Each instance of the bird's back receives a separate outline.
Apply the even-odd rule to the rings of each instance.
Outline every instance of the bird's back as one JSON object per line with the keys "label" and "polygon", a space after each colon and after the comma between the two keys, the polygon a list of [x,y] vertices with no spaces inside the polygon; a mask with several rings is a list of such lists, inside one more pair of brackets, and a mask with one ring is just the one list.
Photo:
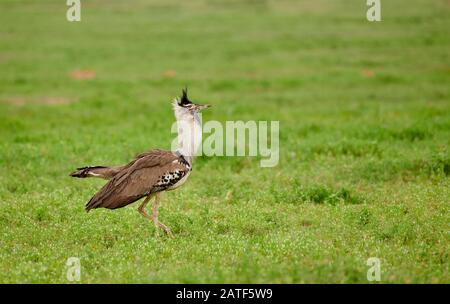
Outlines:
{"label": "bird's back", "polygon": [[170,190],[189,175],[191,167],[184,157],[173,152],[156,149],[138,155],[135,159],[125,166],[106,184],[93,196],[86,206],[86,210],[104,207],[110,209],[114,209],[123,207],[136,201],[143,197],[156,192]]}

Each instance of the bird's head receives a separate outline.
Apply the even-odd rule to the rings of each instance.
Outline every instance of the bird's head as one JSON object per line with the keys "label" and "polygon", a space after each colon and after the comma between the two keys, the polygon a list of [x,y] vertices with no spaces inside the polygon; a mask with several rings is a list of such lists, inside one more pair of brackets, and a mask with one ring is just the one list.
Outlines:
{"label": "bird's head", "polygon": [[202,110],[210,107],[210,105],[206,104],[201,104],[193,103],[190,99],[189,101],[188,95],[187,88],[186,88],[182,90],[182,95],[174,100],[173,106],[174,108],[175,114],[178,120],[179,119],[185,117],[194,116],[200,112]]}

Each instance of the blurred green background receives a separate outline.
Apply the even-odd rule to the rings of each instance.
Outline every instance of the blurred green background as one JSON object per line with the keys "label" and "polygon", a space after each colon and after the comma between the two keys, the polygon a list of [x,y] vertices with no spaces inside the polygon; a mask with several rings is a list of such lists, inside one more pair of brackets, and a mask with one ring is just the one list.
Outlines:
{"label": "blurred green background", "polygon": [[[368,257],[380,258],[382,283],[449,283],[450,111],[450,6],[447,0],[382,1],[382,22],[366,21],[366,0],[269,1],[259,0],[127,1],[81,0],[81,22],[67,22],[65,1],[5,1],[0,1],[0,282],[66,283],[67,257],[81,258],[81,283],[176,282],[203,283],[367,283]],[[153,225],[136,212],[137,204],[113,211],[102,209],[85,214],[84,205],[105,181],[99,180],[77,180],[67,177],[74,168],[86,165],[108,165],[125,163],[138,153],[155,147],[169,149],[173,136],[169,131],[174,119],[170,104],[186,84],[194,101],[213,104],[213,108],[204,112],[203,120],[280,120],[280,164],[273,168],[261,168],[257,157],[198,157],[193,173],[183,188],[164,194],[159,219],[173,229],[176,238],[155,237]]]}

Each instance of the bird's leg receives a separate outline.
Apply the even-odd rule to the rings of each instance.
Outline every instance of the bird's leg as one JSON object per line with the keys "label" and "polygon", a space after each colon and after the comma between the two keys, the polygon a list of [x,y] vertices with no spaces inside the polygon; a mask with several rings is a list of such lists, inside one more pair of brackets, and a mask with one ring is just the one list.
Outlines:
{"label": "bird's leg", "polygon": [[139,213],[141,213],[144,217],[148,218],[148,219],[153,221],[153,220],[152,216],[148,215],[146,211],[145,212],[145,208],[148,203],[153,196],[154,195],[148,195],[143,202],[139,207],[138,209]]}
{"label": "bird's leg", "polygon": [[164,230],[169,236],[173,237],[173,235],[170,228],[158,221],[158,209],[160,205],[160,195],[162,195],[158,192],[156,195],[156,196],[153,207],[153,213],[152,218],[155,225],[157,229],[160,228],[164,229]]}

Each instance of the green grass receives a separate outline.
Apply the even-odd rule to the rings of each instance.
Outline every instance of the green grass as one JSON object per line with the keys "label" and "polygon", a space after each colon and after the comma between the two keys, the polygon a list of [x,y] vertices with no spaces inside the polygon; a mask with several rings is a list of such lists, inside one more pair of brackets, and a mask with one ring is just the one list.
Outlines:
{"label": "green grass", "polygon": [[[67,23],[65,1],[3,1],[0,6],[0,282],[66,283],[66,259],[80,257],[83,283],[179,282],[194,283],[367,283],[368,257],[380,258],[383,283],[449,283],[450,113],[450,8],[446,0],[382,1],[382,23],[367,22],[365,1],[347,0],[287,1],[214,0],[176,1],[82,1],[82,22]],[[280,120],[280,164],[273,168],[260,168],[258,157],[201,157],[196,160],[193,174],[183,188],[164,194],[159,219],[174,230],[175,238],[155,237],[153,225],[137,213],[137,204],[113,211],[102,209],[85,214],[84,205],[104,181],[70,179],[68,175],[76,166],[122,164],[147,148],[170,148],[173,117],[170,103],[186,83],[194,100],[214,104],[203,116],[204,120]],[[94,79],[73,79],[69,74],[76,69],[96,71]]]}

